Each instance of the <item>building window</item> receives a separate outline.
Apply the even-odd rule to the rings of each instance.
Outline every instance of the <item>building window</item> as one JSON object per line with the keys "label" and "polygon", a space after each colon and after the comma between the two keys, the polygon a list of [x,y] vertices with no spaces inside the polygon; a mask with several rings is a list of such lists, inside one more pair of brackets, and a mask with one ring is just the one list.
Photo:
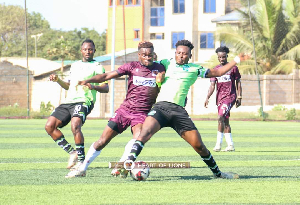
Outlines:
{"label": "building window", "polygon": [[204,13],[216,13],[216,0],[204,0]]}
{"label": "building window", "polygon": [[176,46],[176,44],[179,40],[183,40],[185,37],[185,33],[183,32],[173,32],[172,35],[172,48],[176,48],[175,44]]}
{"label": "building window", "polygon": [[151,0],[151,10],[150,25],[153,26],[164,26],[164,0]]}
{"label": "building window", "polygon": [[150,33],[150,39],[164,39],[164,33]]}
{"label": "building window", "polygon": [[173,13],[185,13],[185,0],[173,0]]}
{"label": "building window", "polygon": [[136,40],[140,38],[140,29],[134,29],[134,39],[136,39]]}
{"label": "building window", "polygon": [[124,4],[124,0],[118,0],[118,5],[123,5]]}
{"label": "building window", "polygon": [[139,5],[141,4],[141,1],[140,0],[136,0],[136,3],[134,4]]}
{"label": "building window", "polygon": [[214,48],[214,34],[212,33],[201,33],[200,36],[200,48]]}
{"label": "building window", "polygon": [[164,6],[164,0],[151,0],[151,2],[150,6],[153,7],[157,7]]}
{"label": "building window", "polygon": [[133,0],[127,0],[127,5],[133,5]]}

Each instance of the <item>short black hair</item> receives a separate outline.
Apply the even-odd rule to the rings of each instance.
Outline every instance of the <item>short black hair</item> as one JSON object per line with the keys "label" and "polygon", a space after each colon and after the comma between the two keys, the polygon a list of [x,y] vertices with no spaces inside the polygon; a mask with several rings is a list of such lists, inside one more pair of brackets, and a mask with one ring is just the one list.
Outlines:
{"label": "short black hair", "polygon": [[89,43],[93,44],[93,45],[95,49],[95,45],[93,41],[94,40],[89,39],[87,39],[83,41],[81,45],[81,46],[85,43]]}
{"label": "short black hair", "polygon": [[176,46],[176,48],[179,46],[186,46],[190,48],[190,52],[194,47],[193,45],[190,41],[186,40],[181,40],[177,42],[175,46]]}
{"label": "short black hair", "polygon": [[221,46],[217,48],[215,52],[217,53],[220,52],[224,52],[228,54],[230,52],[228,47],[224,46]]}
{"label": "short black hair", "polygon": [[139,43],[138,46],[138,50],[140,50],[142,48],[152,48],[154,50],[153,44],[151,42],[147,41],[143,41]]}

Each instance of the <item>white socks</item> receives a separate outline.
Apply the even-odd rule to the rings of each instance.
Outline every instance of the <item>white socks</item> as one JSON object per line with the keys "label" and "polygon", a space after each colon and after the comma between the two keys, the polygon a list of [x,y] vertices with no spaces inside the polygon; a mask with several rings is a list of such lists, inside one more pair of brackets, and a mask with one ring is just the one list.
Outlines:
{"label": "white socks", "polygon": [[137,139],[132,139],[126,144],[124,152],[120,160],[120,162],[125,162],[123,161],[127,160],[128,157],[131,151],[132,147],[136,140]]}
{"label": "white socks", "polygon": [[89,149],[87,154],[83,163],[80,167],[81,172],[82,171],[86,171],[88,167],[93,161],[101,152],[101,150],[99,151],[95,150],[94,146],[93,148],[94,142]]}
{"label": "white socks", "polygon": [[216,146],[221,147],[221,146],[223,139],[223,133],[218,131],[217,134],[217,139]]}
{"label": "white socks", "polygon": [[228,146],[232,146],[233,144],[232,136],[231,133],[224,133],[225,139],[227,143]]}

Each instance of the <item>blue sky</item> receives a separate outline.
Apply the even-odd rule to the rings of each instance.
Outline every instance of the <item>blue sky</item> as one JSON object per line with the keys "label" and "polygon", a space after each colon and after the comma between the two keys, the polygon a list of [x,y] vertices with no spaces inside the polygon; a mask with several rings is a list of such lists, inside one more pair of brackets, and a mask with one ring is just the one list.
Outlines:
{"label": "blue sky", "polygon": [[[72,30],[76,28],[79,29],[83,27],[86,27],[90,29],[94,29],[100,33],[102,33],[107,27],[108,21],[107,12],[108,0],[26,0],[26,5],[29,13],[36,12],[41,13],[44,18],[50,23],[51,28],[56,29],[60,29],[65,31]],[[0,4],[11,5],[18,5],[24,8],[24,4],[25,0],[0,0]]]}

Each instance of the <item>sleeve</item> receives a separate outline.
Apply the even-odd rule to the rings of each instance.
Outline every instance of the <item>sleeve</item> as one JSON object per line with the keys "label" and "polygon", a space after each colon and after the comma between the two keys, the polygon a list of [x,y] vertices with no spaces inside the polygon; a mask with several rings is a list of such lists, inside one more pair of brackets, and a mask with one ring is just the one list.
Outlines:
{"label": "sleeve", "polygon": [[[101,74],[105,73],[105,70],[103,66],[99,63],[99,65],[98,67],[97,65],[98,69],[96,74]],[[99,84],[100,85],[105,84],[109,82],[105,81]]]}
{"label": "sleeve", "polygon": [[236,80],[241,78],[241,76],[239,70],[237,66],[235,66],[234,69],[234,79]]}
{"label": "sleeve", "polygon": [[128,63],[126,64],[125,64],[121,66],[117,69],[118,74],[121,76],[126,75],[130,75],[131,71],[131,65],[132,64]]}
{"label": "sleeve", "polygon": [[206,78],[209,72],[209,69],[203,67],[199,65],[198,70],[198,77],[205,78]]}
{"label": "sleeve", "polygon": [[161,64],[161,66],[162,64],[165,69],[166,72],[168,68],[169,63],[170,65],[170,60],[166,59],[164,59],[159,62]]}

